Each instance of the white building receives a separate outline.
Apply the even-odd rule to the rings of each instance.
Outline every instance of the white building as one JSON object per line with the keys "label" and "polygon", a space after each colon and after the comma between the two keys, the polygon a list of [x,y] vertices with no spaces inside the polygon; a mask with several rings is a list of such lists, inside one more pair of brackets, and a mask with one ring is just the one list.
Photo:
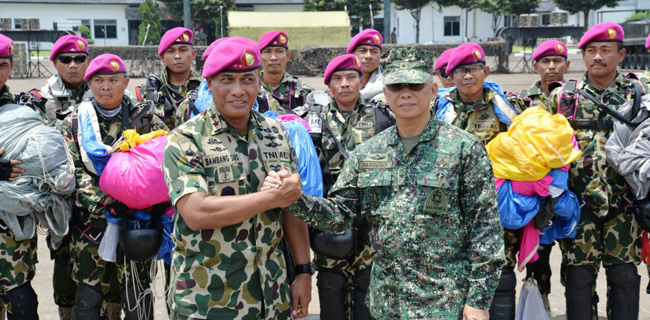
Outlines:
{"label": "white building", "polygon": [[[126,16],[127,7],[136,7],[144,1],[140,0],[28,0],[0,0],[0,18],[11,18],[13,29],[21,29],[21,18],[34,18],[39,19],[40,29],[53,30],[56,22],[60,23],[67,20],[78,21],[89,27],[93,39],[95,39],[95,45],[100,45],[129,45],[129,25]],[[39,44],[40,49],[45,50],[51,49],[52,43],[43,42]]]}

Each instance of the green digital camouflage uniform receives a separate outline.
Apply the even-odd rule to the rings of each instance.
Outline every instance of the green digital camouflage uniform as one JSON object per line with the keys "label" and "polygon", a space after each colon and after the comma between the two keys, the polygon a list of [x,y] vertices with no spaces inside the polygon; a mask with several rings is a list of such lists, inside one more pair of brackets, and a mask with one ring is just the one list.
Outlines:
{"label": "green digital camouflage uniform", "polygon": [[[18,287],[32,280],[35,274],[37,259],[37,235],[30,239],[25,240],[18,242],[16,241],[11,231],[4,223],[4,221],[0,220],[0,291],[3,294],[10,290]],[[9,91],[9,87],[5,85],[0,92],[0,108],[5,105],[14,103],[14,95]],[[45,122],[48,118],[42,110],[37,110]]]}
{"label": "green digital camouflage uniform", "polygon": [[309,93],[313,91],[312,87],[304,83],[297,77],[293,76],[286,72],[281,82],[277,87],[271,87],[262,82],[262,90],[268,94],[268,96],[274,98],[282,107],[289,109],[293,109],[302,105],[305,103],[305,98]]}
{"label": "green digital camouflage uniform", "polygon": [[[171,287],[168,301],[173,319],[287,319],[290,315],[290,292],[283,253],[279,246],[283,236],[282,223],[282,211],[278,208],[258,214],[243,222],[217,229],[191,230],[175,206],[176,221],[173,234],[175,245],[172,258]],[[280,123],[255,111],[251,111],[247,137],[243,137],[221,117],[213,104],[209,109],[175,129],[168,138],[163,161],[163,170],[173,206],[183,196],[197,192],[218,196],[240,195],[258,192],[268,172],[288,167],[291,172],[297,172],[297,160],[285,129]]]}
{"label": "green digital camouflage uniform", "polygon": [[151,88],[147,88],[148,82],[142,85],[136,92],[140,91],[143,97],[137,99],[144,101],[150,100],[154,101],[155,107],[154,114],[164,121],[168,128],[170,130],[181,124],[175,121],[176,117],[174,116],[179,105],[186,99],[188,92],[198,89],[203,79],[199,74],[192,70],[189,78],[185,83],[180,86],[176,86],[170,83],[168,79],[168,71],[166,67],[159,78],[163,82],[155,93],[149,92]]}
{"label": "green digital camouflage uniform", "polygon": [[[98,252],[99,246],[108,223],[104,215],[104,202],[107,196],[99,186],[99,177],[86,169],[80,155],[79,146],[73,126],[78,126],[75,112],[64,119],[59,129],[63,135],[75,165],[75,174],[77,183],[76,198],[70,225],[71,241],[71,248],[70,252],[73,278],[78,284],[85,284],[91,286],[99,286],[105,295],[109,292],[112,280],[117,279],[120,287],[125,286],[125,281],[132,273],[130,263],[118,264],[102,260]],[[113,146],[122,142],[122,112],[111,118],[107,118],[98,112],[97,115],[102,142],[106,145]],[[128,107],[132,116],[146,112],[145,118],[150,119],[150,131],[162,129],[167,130],[163,121],[149,112],[153,109],[150,103],[143,103],[139,104],[125,96],[122,103],[123,108]],[[148,263],[135,263],[141,283],[150,283],[150,262]],[[143,134],[148,132],[137,132]]]}
{"label": "green digital camouflage uniform", "polygon": [[526,91],[526,95],[521,98],[527,98],[531,99],[531,103],[530,107],[536,107],[538,106],[547,111],[552,113],[549,100],[549,95],[542,90],[541,85],[541,80],[536,82]]}
{"label": "green digital camouflage uniform", "polygon": [[415,147],[407,155],[394,126],[385,130],[359,146],[352,152],[327,199],[303,196],[289,210],[315,227],[330,230],[343,230],[350,227],[356,216],[366,216],[370,225],[372,244],[376,251],[367,301],[373,317],[379,319],[461,319],[465,304],[481,309],[488,309],[498,283],[503,263],[503,243],[497,210],[496,195],[491,165],[483,146],[476,138],[465,132],[432,117]]}
{"label": "green digital camouflage uniform", "polygon": [[[639,264],[641,259],[641,230],[634,220],[632,205],[624,195],[628,187],[623,177],[617,174],[612,167],[607,164],[604,146],[613,130],[576,129],[575,135],[583,155],[573,163],[569,172],[569,185],[573,192],[584,200],[597,218],[606,220],[602,231],[584,213],[580,218],[575,239],[562,239],[560,243],[563,254],[563,262],[570,266],[585,265],[593,265],[597,273],[601,263],[605,266],[629,263]],[[588,83],[588,76],[586,72],[575,88],[586,91],[601,101],[606,101],[609,108],[616,109],[626,101],[633,98],[634,87],[632,81],[628,80],[618,71],[615,81],[604,91],[599,91]],[[601,111],[590,101],[579,95],[579,102],[574,119],[579,121],[612,120],[611,116]],[[557,110],[561,88],[557,88],[551,94],[552,110]],[[644,84],[646,92],[648,86]]]}

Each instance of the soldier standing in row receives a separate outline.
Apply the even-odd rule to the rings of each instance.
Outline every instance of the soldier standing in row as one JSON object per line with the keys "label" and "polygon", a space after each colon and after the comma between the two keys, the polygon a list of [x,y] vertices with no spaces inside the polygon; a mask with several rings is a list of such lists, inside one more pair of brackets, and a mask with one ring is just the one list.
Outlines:
{"label": "soldier standing in row", "polygon": [[607,319],[638,319],[639,307],[640,283],[637,267],[641,260],[641,230],[634,219],[632,204],[634,197],[623,177],[615,172],[607,162],[604,146],[613,131],[612,116],[576,91],[581,90],[591,95],[608,107],[615,110],[636,95],[643,95],[647,90],[646,85],[627,78],[617,70],[618,64],[624,59],[626,51],[623,47],[624,34],[621,25],[609,22],[595,25],[586,32],[579,44],[587,70],[571,94],[577,98],[577,107],[567,107],[561,100],[562,87],[551,92],[552,110],[564,114],[570,121],[583,154],[578,160],[571,164],[569,186],[582,200],[581,214],[575,239],[562,239],[560,243],[563,254],[563,263],[567,265],[565,283],[567,316],[568,320],[597,319],[597,303],[599,299],[595,291],[598,272],[602,263],[606,271],[607,281]]}
{"label": "soldier standing in row", "polygon": [[361,86],[361,97],[366,101],[372,101],[374,97],[378,96],[382,93],[383,85],[383,73],[380,64],[380,59],[382,51],[383,38],[379,32],[373,29],[366,29],[355,36],[350,42],[347,48],[347,53],[356,55],[361,62],[362,67]]}
{"label": "soldier standing in row", "polygon": [[292,53],[288,50],[289,44],[289,38],[285,32],[281,31],[268,31],[258,38],[258,46],[261,52],[262,68],[261,74],[262,78],[262,90],[277,101],[282,108],[290,110],[304,105],[306,96],[313,90],[310,86],[304,84],[301,80],[285,71],[287,62],[291,57]]}
{"label": "soldier standing in row", "polygon": [[435,62],[433,70],[436,72],[437,76],[441,83],[443,88],[451,88],[455,87],[455,82],[452,76],[446,73],[446,68],[450,57],[452,53],[455,48],[451,48],[442,52],[438,58]]}
{"label": "soldier standing in row", "polygon": [[179,105],[186,97],[189,91],[197,90],[202,80],[199,74],[192,70],[192,65],[197,53],[192,44],[193,34],[191,30],[181,27],[177,27],[166,32],[161,39],[158,49],[158,54],[164,66],[164,70],[160,76],[154,75],[150,75],[145,84],[135,89],[139,101],[153,101],[155,105],[155,114],[166,123],[167,126],[170,130],[181,124],[176,122],[174,115]]}
{"label": "soldier standing in row", "polygon": [[[92,143],[110,148],[120,140],[123,131],[129,128],[135,128],[141,134],[166,128],[165,124],[153,114],[153,108],[150,103],[139,104],[123,94],[129,83],[124,62],[117,56],[110,54],[104,54],[95,58],[87,69],[84,77],[93,93],[93,99],[84,102],[71,114],[66,117],[60,128],[75,164],[75,172],[77,183],[76,199],[70,224],[72,272],[74,280],[78,283],[74,312],[74,319],[100,319],[100,307],[111,287],[111,281],[118,279],[120,290],[120,296],[124,304],[126,319],[140,319],[138,311],[152,317],[153,307],[151,292],[146,292],[150,282],[150,272],[146,263],[134,263],[135,271],[127,259],[124,264],[106,262],[98,255],[99,246],[107,226],[105,208],[117,211],[123,208],[99,187],[100,165],[83,144],[82,130],[95,130],[96,141]],[[138,273],[141,284],[126,281],[134,272]]]}
{"label": "soldier standing in row", "polygon": [[529,89],[522,94],[522,98],[527,98],[531,100],[531,106],[537,106],[541,107],[545,110],[551,112],[549,97],[550,92],[549,88],[549,84],[556,82],[564,83],[564,74],[569,70],[570,64],[568,57],[567,47],[563,42],[555,40],[549,40],[539,45],[532,56],[535,71],[539,74],[541,79],[533,84]]}
{"label": "soldier standing in row", "polygon": [[[373,267],[368,299],[372,317],[376,319],[488,319],[488,310],[504,261],[493,174],[487,154],[481,142],[466,132],[436,119],[430,111],[431,101],[436,98],[437,85],[433,83],[431,55],[417,48],[394,48],[388,58],[384,82],[384,94],[398,123],[360,145],[352,152],[328,198],[317,198],[304,195],[288,209],[312,225],[322,229],[341,230],[350,227],[356,217],[366,216],[371,226],[372,243],[377,252]],[[264,185],[268,188],[282,188],[291,183],[296,191],[299,176],[284,170],[267,177]]]}
{"label": "soldier standing in row", "polygon": [[[280,123],[252,109],[261,87],[259,50],[254,42],[228,38],[215,46],[206,63],[202,75],[207,79],[213,102],[208,109],[175,129],[168,138],[163,161],[163,170],[176,216],[174,231],[175,244],[172,261],[171,289],[168,302],[171,310],[171,319],[289,319],[292,315],[301,318],[307,316],[311,295],[311,275],[308,233],[306,224],[282,209],[300,197],[300,182],[288,183],[278,190],[260,192],[263,180],[269,172],[287,168],[293,172],[297,172],[297,159],[286,131]],[[283,236],[287,239],[296,266],[287,266],[280,246]],[[287,282],[287,268],[294,268],[297,275],[292,285]]]}

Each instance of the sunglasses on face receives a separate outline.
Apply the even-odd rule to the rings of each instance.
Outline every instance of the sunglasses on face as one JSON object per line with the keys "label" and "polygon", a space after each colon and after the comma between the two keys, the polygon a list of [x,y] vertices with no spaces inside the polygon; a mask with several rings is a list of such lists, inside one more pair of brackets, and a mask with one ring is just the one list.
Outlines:
{"label": "sunglasses on face", "polygon": [[60,62],[64,64],[70,64],[73,60],[76,64],[80,64],[85,62],[87,58],[87,56],[85,55],[78,55],[76,56],[58,56],[57,59]]}
{"label": "sunglasses on face", "polygon": [[405,86],[408,90],[413,91],[420,91],[424,88],[425,84],[423,83],[399,83],[397,84],[392,84],[386,85],[386,87],[389,91],[393,92],[397,92],[402,90]]}

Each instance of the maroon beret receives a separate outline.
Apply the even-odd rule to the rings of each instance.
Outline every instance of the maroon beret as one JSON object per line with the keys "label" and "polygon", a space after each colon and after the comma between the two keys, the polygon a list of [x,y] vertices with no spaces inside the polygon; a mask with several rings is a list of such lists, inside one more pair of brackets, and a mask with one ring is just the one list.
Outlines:
{"label": "maroon beret", "polygon": [[203,78],[207,79],[218,73],[223,71],[236,72],[245,72],[259,68],[261,64],[260,53],[256,43],[249,39],[241,37],[231,37],[222,41],[216,45],[206,60],[202,74]]}
{"label": "maroon beret", "polygon": [[178,44],[187,44],[192,45],[193,36],[193,32],[186,28],[181,27],[177,27],[167,31],[163,36],[160,41],[158,51],[158,55],[162,56],[167,49],[173,45]]}
{"label": "maroon beret", "polygon": [[258,40],[257,44],[260,50],[260,51],[267,47],[283,47],[288,49],[289,38],[285,32],[281,31],[269,31],[261,35]]}
{"label": "maroon beret", "polygon": [[97,74],[101,75],[122,73],[126,73],[126,67],[123,61],[119,56],[112,54],[103,54],[93,59],[88,67],[84,76],[84,80],[87,81],[94,75]]}
{"label": "maroon beret", "polygon": [[347,53],[353,53],[356,48],[361,45],[376,46],[374,47],[382,48],[383,38],[381,34],[377,30],[373,29],[366,29],[354,36],[351,41],[347,48]]}
{"label": "maroon beret", "polygon": [[337,57],[331,60],[326,68],[324,75],[324,84],[328,85],[331,77],[335,72],[345,70],[355,70],[361,74],[362,70],[361,62],[356,55],[352,54],[345,54]]}
{"label": "maroon beret", "polygon": [[615,41],[622,42],[624,38],[624,32],[622,27],[618,24],[611,22],[605,22],[597,24],[589,29],[583,36],[580,41],[578,45],[578,49],[583,49],[588,43],[593,42],[608,42]]}
{"label": "maroon beret", "polygon": [[74,35],[65,35],[57,40],[52,48],[50,56],[50,60],[53,62],[57,55],[64,53],[73,53],[82,52],[88,55],[88,44],[86,40],[82,37]]}
{"label": "maroon beret", "polygon": [[555,40],[549,40],[539,45],[535,51],[532,56],[532,61],[537,61],[542,58],[548,56],[561,56],[567,58],[567,47],[563,42]]}

